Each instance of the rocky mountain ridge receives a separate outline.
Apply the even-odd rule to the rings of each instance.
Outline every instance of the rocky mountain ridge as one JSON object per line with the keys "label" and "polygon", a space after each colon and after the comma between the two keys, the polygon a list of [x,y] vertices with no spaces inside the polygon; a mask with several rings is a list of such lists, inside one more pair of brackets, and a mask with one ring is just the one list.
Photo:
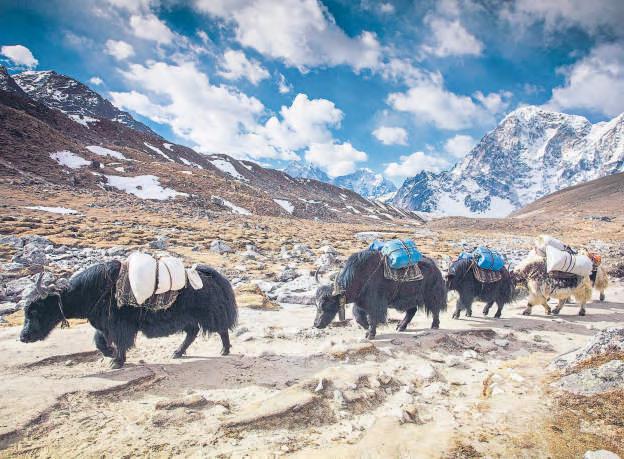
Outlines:
{"label": "rocky mountain ridge", "polygon": [[139,123],[132,118],[106,117],[95,118],[95,114],[103,114],[111,104],[96,93],[70,78],[51,72],[18,75],[22,91],[15,90],[15,81],[5,72],[0,79],[8,90],[0,89],[0,169],[3,179],[15,183],[42,183],[86,190],[90,189],[123,194],[133,199],[176,203],[205,213],[224,212],[246,215],[256,214],[343,221],[362,220],[394,222],[419,219],[417,215],[381,203],[370,201],[353,192],[311,179],[295,179],[283,172],[262,167],[250,161],[241,161],[225,155],[202,155],[187,147],[168,142],[150,130],[133,128]]}
{"label": "rocky mountain ridge", "polygon": [[398,207],[443,215],[501,217],[541,197],[570,186],[615,173],[624,171],[624,113],[607,122],[593,124],[583,117],[549,111],[533,106],[526,106],[518,109],[506,116],[495,129],[486,135],[462,160],[449,170],[438,173],[424,171],[404,182],[391,202]]}

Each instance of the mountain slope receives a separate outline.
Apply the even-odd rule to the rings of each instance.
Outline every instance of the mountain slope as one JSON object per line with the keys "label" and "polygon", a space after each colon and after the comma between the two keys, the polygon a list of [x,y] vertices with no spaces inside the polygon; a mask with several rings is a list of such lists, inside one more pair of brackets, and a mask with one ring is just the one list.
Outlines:
{"label": "mountain slope", "polygon": [[624,173],[618,173],[566,188],[543,197],[532,203],[514,212],[510,216],[517,219],[532,218],[555,219],[565,216],[581,216],[601,218],[624,218]]}
{"label": "mountain slope", "polygon": [[353,173],[343,176],[337,177],[331,182],[339,187],[352,190],[365,197],[371,198],[375,198],[395,192],[397,189],[395,185],[380,174],[375,174],[371,169],[361,169]]}
{"label": "mountain slope", "polygon": [[306,161],[290,161],[284,171],[287,174],[294,178],[312,179],[327,183],[331,183],[331,180],[327,174],[319,168]]}
{"label": "mountain slope", "polygon": [[610,121],[592,125],[586,118],[542,110],[537,107],[527,106],[508,114],[496,128],[485,136],[464,159],[448,171],[437,173],[423,172],[405,181],[392,202],[402,208],[448,215],[497,217],[504,216],[534,200],[568,186],[618,172],[624,171],[624,113]]}
{"label": "mountain slope", "polygon": [[50,108],[56,109],[66,114],[73,120],[86,126],[98,120],[104,119],[117,122],[138,131],[157,136],[150,128],[135,120],[131,115],[116,108],[107,100],[80,82],[76,80],[52,71],[27,71],[11,76],[17,84],[28,96]]}
{"label": "mountain slope", "polygon": [[[82,110],[80,103],[85,93],[68,91],[62,101],[64,107],[74,107],[74,113],[53,109],[22,93],[0,90],[0,177],[17,183],[35,187],[38,183],[88,191],[106,190],[122,199],[157,200],[173,202],[184,201],[182,206],[203,215],[212,212],[285,216],[340,221],[399,221],[408,219],[419,220],[414,214],[369,201],[353,192],[314,180],[292,178],[284,172],[264,168],[252,162],[240,161],[225,155],[202,155],[187,147],[170,143],[153,133],[136,130],[116,121],[103,118],[92,122],[78,123],[69,117]],[[41,83],[39,94],[54,94],[57,77],[45,80],[53,82],[50,88]]]}
{"label": "mountain slope", "polygon": [[375,174],[371,169],[361,169],[347,175],[331,178],[323,171],[319,168],[306,161],[291,161],[283,171],[294,178],[312,179],[335,185],[339,187],[353,191],[366,198],[378,198],[383,196],[387,197],[392,195],[397,189],[395,185],[380,174]]}

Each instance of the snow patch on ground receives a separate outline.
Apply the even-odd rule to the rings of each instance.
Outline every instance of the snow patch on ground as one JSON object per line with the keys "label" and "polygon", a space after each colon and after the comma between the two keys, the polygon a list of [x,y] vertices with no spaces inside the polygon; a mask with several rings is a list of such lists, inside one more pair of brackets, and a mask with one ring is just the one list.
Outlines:
{"label": "snow patch on ground", "polygon": [[163,147],[168,150],[171,151],[173,151],[173,144],[167,143],[163,143]]}
{"label": "snow patch on ground", "polygon": [[25,209],[37,210],[51,213],[60,214],[75,214],[79,213],[77,211],[70,208],[58,207],[35,206],[26,206]]}
{"label": "snow patch on ground", "polygon": [[233,165],[228,161],[221,159],[214,159],[209,161],[216,167],[223,172],[230,175],[239,180],[243,180],[247,181],[247,179],[237,171]]}
{"label": "snow patch on ground", "polygon": [[143,144],[155,152],[159,154],[169,161],[172,162],[174,162],[174,160],[172,159],[158,148],[146,142]]}
{"label": "snow patch on ground", "polygon": [[294,210],[294,206],[293,205],[290,201],[286,200],[278,199],[272,199],[285,210],[289,213],[292,214]]}
{"label": "snow patch on ground", "polygon": [[242,215],[251,215],[250,211],[244,208],[237,206],[234,204],[222,198],[217,196],[213,196],[212,198],[219,201],[221,203],[226,207],[227,207],[232,210],[232,212]]}
{"label": "snow patch on ground", "polygon": [[83,115],[73,114],[68,115],[68,117],[77,123],[89,128],[89,124],[87,123],[93,123],[99,121],[98,119]]}
{"label": "snow patch on ground", "polygon": [[121,153],[104,147],[98,146],[92,145],[94,146],[87,146],[86,148],[93,153],[102,156],[109,156],[121,160],[129,160]]}
{"label": "snow patch on ground", "polygon": [[50,157],[59,164],[66,167],[73,169],[78,169],[85,166],[89,165],[91,161],[88,161],[76,154],[67,150],[51,153]]}
{"label": "snow patch on ground", "polygon": [[134,195],[142,199],[166,200],[178,196],[188,196],[187,193],[178,192],[170,188],[162,187],[159,182],[159,177],[151,175],[146,175],[131,177],[116,176],[110,175],[105,175],[110,186]]}

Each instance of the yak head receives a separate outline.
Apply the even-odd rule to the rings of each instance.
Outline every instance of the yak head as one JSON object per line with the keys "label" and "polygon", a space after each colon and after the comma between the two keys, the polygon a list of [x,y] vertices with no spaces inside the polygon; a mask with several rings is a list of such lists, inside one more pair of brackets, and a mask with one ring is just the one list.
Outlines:
{"label": "yak head", "polygon": [[529,295],[528,286],[528,279],[523,272],[512,270],[509,272],[512,286],[512,300],[519,300]]}
{"label": "yak head", "polygon": [[317,313],[314,322],[314,327],[321,329],[327,327],[333,320],[343,306],[344,306],[343,302],[344,294],[335,294],[332,286],[322,286],[317,289],[316,296]]}
{"label": "yak head", "polygon": [[41,273],[36,282],[35,287],[37,297],[24,308],[25,318],[23,328],[20,334],[20,341],[26,343],[44,340],[59,323],[63,322],[64,318],[61,309],[61,299],[59,291],[44,289],[42,286],[43,273]]}
{"label": "yak head", "polygon": [[[322,285],[317,289],[315,301],[317,312],[314,322],[314,327],[321,329],[327,327],[339,312],[342,320],[344,320],[344,309],[345,299],[344,294],[339,293],[335,293],[333,284],[328,285]],[[315,277],[317,283],[320,283],[318,275],[320,270],[316,270]]]}

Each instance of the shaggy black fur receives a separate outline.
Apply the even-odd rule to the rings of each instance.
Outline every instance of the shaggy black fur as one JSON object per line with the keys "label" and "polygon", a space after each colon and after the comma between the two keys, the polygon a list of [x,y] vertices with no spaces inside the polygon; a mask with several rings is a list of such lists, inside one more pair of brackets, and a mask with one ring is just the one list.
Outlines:
{"label": "shaggy black fur", "polygon": [[384,277],[383,256],[377,251],[365,250],[351,255],[336,279],[337,293],[332,287],[322,286],[317,292],[317,313],[314,324],[318,328],[324,328],[333,320],[339,309],[341,300],[347,303],[354,303],[353,311],[356,321],[367,330],[366,337],[372,340],[375,336],[377,324],[386,322],[388,306],[407,313],[397,327],[398,331],[404,331],[418,309],[424,307],[427,314],[433,314],[432,328],[439,328],[439,312],[446,310],[446,287],[441,273],[433,260],[425,257],[418,263],[423,275],[423,280],[408,282],[395,282]]}
{"label": "shaggy black fur", "polygon": [[487,315],[492,305],[496,302],[497,306],[497,310],[494,316],[496,318],[500,318],[505,304],[511,302],[514,289],[513,283],[510,274],[506,268],[502,269],[502,279],[496,282],[488,283],[481,283],[475,278],[472,268],[472,260],[466,259],[460,259],[451,264],[447,278],[447,287],[449,291],[454,290],[459,293],[459,299],[452,317],[457,320],[460,316],[460,311],[464,308],[468,317],[472,316],[472,304],[475,299],[486,303],[482,314]]}
{"label": "shaggy black fur", "polygon": [[73,277],[66,289],[59,293],[54,293],[32,303],[25,308],[25,323],[20,337],[23,342],[31,342],[45,339],[64,317],[87,319],[96,330],[94,339],[97,348],[106,356],[113,357],[112,368],[119,368],[124,365],[127,350],[133,346],[139,331],[149,338],[166,336],[185,330],[186,337],[173,356],[177,359],[183,355],[201,330],[203,333],[218,332],[223,344],[221,355],[228,355],[230,347],[228,330],[232,330],[237,324],[237,308],[234,293],[228,280],[212,268],[202,265],[197,267],[203,282],[203,288],[197,291],[190,287],[182,290],[171,307],[165,310],[155,311],[129,306],[118,308],[115,299],[115,285],[121,265],[117,260],[96,265]]}

